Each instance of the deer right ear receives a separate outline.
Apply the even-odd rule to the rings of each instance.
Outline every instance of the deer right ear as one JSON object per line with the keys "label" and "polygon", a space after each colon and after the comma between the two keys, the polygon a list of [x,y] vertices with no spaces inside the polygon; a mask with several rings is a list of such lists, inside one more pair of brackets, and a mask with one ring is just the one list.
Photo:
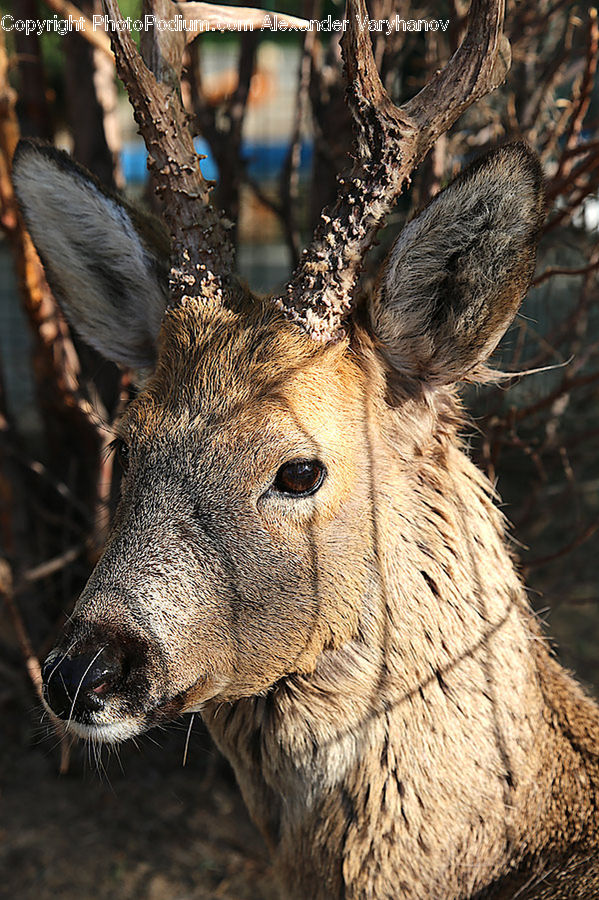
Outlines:
{"label": "deer right ear", "polygon": [[537,157],[523,142],[504,146],[474,163],[432,200],[426,208],[406,225],[389,254],[370,308],[371,325],[382,352],[395,370],[432,387],[462,380],[475,380],[485,374],[484,364],[513,319],[529,285],[534,269],[537,238],[545,215],[542,171]]}
{"label": "deer right ear", "polygon": [[155,357],[155,345],[168,295],[168,272],[169,240],[157,220],[143,217],[105,190],[94,177],[65,154],[48,145],[24,139],[19,143],[13,159],[13,182],[27,226],[44,266],[48,281],[67,318],[84,341],[118,364],[135,368],[151,366]]}

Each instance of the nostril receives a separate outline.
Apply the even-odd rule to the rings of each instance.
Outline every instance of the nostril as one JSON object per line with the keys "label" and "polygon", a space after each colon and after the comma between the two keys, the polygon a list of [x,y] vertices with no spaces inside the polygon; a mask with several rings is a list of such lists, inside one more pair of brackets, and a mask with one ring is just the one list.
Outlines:
{"label": "nostril", "polygon": [[108,696],[115,690],[123,675],[123,665],[119,655],[109,648],[103,647],[93,653],[84,653],[73,656],[62,656],[55,652],[48,657],[43,668],[44,698],[55,714],[62,718],[76,718],[87,712],[97,711],[102,709]]}

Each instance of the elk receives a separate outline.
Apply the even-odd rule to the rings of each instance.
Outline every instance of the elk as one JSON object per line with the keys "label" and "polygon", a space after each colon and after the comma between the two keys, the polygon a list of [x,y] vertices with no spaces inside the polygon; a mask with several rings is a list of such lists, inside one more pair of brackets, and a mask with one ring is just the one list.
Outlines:
{"label": "elk", "polygon": [[[156,34],[143,62],[125,29],[112,32],[115,57],[148,149],[168,233],[109,193],[67,157],[37,143],[21,143],[13,165],[20,204],[51,284],[75,330],[108,358],[146,373],[118,428],[125,466],[121,499],[105,549],[44,672],[45,705],[76,735],[98,741],[119,742],[185,712],[200,711],[216,743],[232,763],[247,806],[272,852],[286,897],[357,900],[411,898],[591,898],[599,896],[599,709],[552,656],[526,598],[491,486],[465,454],[457,384],[491,377],[486,362],[515,315],[533,273],[537,235],[544,217],[543,180],[537,157],[522,143],[507,145],[474,162],[406,225],[392,248],[370,297],[355,299],[361,261],[417,163],[467,106],[502,82],[510,63],[500,0],[473,0],[465,39],[450,61],[414,99],[397,109],[381,86],[368,33],[358,27],[366,12],[364,0],[348,0],[343,47],[356,140],[352,166],[281,297],[256,297],[236,279],[226,225],[211,204],[177,91],[182,62],[178,35]],[[115,0],[105,0],[112,21],[122,22]],[[168,17],[170,0],[154,7]]]}

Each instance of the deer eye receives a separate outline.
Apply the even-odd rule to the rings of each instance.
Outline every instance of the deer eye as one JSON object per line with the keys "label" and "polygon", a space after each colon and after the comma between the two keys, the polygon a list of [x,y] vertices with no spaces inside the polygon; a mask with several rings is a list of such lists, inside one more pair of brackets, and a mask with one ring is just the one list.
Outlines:
{"label": "deer eye", "polygon": [[278,492],[296,497],[308,496],[314,493],[322,486],[326,473],[325,465],[316,460],[295,459],[285,464],[279,469],[272,487]]}

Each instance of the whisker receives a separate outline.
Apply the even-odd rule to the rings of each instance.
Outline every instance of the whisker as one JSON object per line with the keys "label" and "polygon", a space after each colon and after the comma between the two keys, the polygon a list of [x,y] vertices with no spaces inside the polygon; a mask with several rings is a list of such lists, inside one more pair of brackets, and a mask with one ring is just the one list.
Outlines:
{"label": "whisker", "polygon": [[60,678],[62,682],[65,692],[69,700],[71,700],[71,697],[68,691],[68,689],[63,677],[62,673],[59,673]]}
{"label": "whisker", "polygon": [[115,746],[113,750],[114,755],[116,759],[120,770],[123,775],[125,775],[125,771],[122,763],[119,751],[117,746]]}
{"label": "whisker", "polygon": [[161,750],[164,750],[163,745],[162,745],[155,739],[151,736],[145,733],[144,737],[146,740],[152,743]]}
{"label": "whisker", "polygon": [[59,657],[58,661],[52,670],[47,680],[47,685],[49,685],[52,677],[56,671],[63,659],[68,656],[68,655],[75,645],[77,639],[74,639],[67,650],[64,655],[60,656]]}
{"label": "whisker", "polygon": [[188,750],[190,738],[191,733],[195,717],[195,713],[192,713],[188,729],[185,743],[184,752],[182,763],[182,767],[185,767],[187,759]]}

